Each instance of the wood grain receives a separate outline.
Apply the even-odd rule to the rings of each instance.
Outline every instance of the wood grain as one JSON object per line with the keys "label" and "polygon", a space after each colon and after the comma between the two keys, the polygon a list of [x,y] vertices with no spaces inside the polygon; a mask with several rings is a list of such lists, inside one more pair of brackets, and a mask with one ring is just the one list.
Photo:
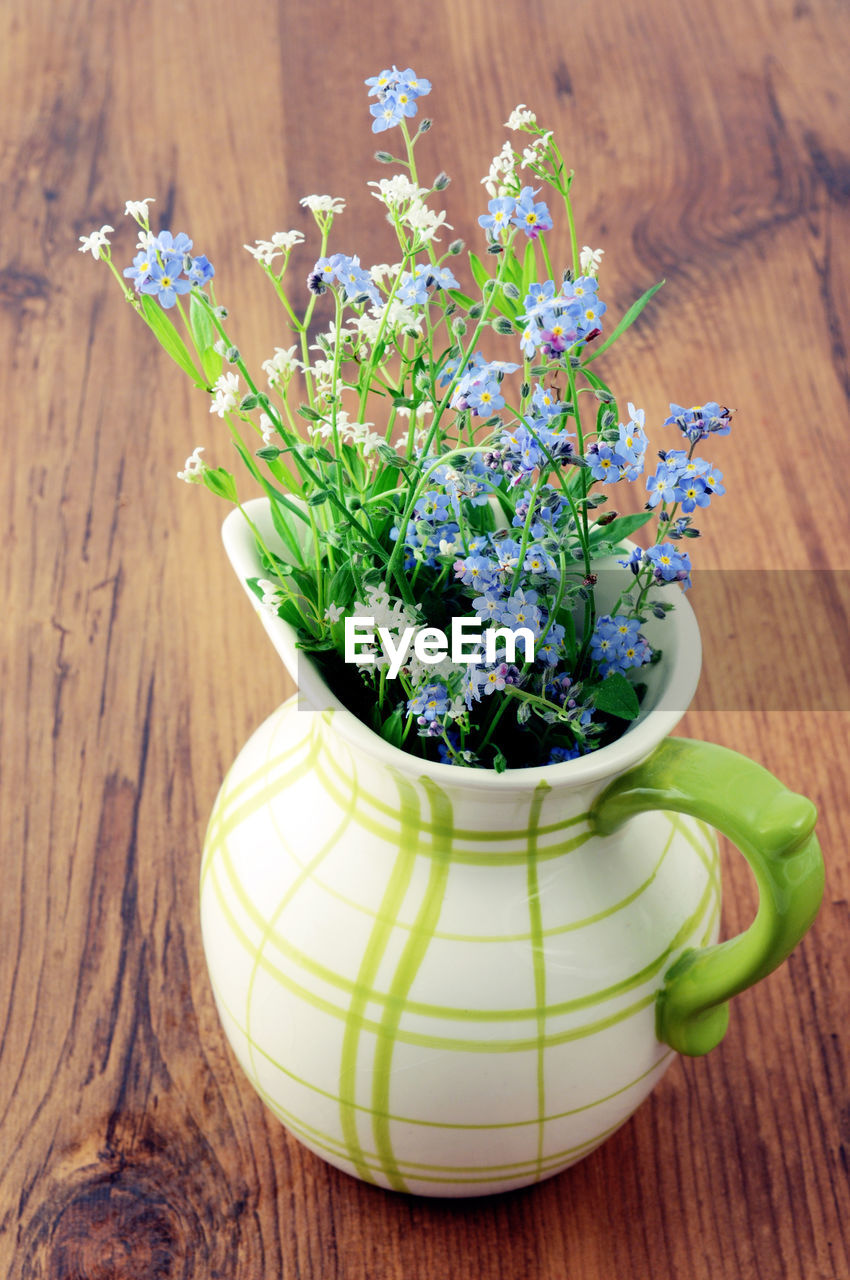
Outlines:
{"label": "wood grain", "polygon": [[[847,7],[836,0],[690,0],[523,0],[371,4],[201,0],[7,0],[0,11],[3,100],[0,339],[4,360],[0,830],[3,834],[0,958],[0,1272],[14,1280],[213,1280],[531,1280],[625,1276],[658,1280],[849,1280],[848,1144],[850,718],[846,696],[807,702],[805,676],[829,656],[846,691],[847,599],[778,617],[788,637],[775,659],[800,673],[791,705],[732,697],[718,667],[683,729],[749,753],[818,803],[829,878],[815,930],[780,972],[736,1001],[726,1042],[705,1060],[679,1062],[634,1119],[582,1165],[533,1191],[460,1205],[409,1200],[357,1184],[301,1149],[263,1109],[233,1061],[216,1021],[200,948],[195,886],[204,825],[220,779],[239,746],[288,687],[223,560],[216,502],[172,479],[195,444],[227,463],[223,430],[136,325],[103,270],[75,251],[79,234],[121,219],[124,199],[155,195],[161,224],[188,229],[215,264],[245,352],[256,362],[284,342],[272,296],[241,244],[304,223],[296,200],[313,190],[350,197],[339,234],[365,261],[384,260],[387,238],[362,180],[376,176],[361,79],[396,60],[432,78],[430,166],[450,172],[449,221],[471,235],[483,198],[478,180],[505,136],[501,123],[519,100],[556,126],[574,169],[582,240],[606,245],[605,294],[614,314],[662,275],[663,298],[606,361],[610,380],[657,422],[668,401],[718,396],[738,410],[734,434],[714,452],[729,492],[697,548],[699,565],[725,569],[847,570],[850,544],[847,491],[850,192]],[[726,861],[725,931],[747,924],[755,897],[741,858]],[[726,653],[736,622],[717,613],[705,620],[707,650]]]}

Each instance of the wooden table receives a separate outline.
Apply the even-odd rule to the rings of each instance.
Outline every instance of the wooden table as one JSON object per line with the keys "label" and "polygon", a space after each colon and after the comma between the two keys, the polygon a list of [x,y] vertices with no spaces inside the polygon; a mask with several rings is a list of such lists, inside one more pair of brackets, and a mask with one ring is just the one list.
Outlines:
{"label": "wooden table", "polygon": [[[850,194],[847,10],[833,0],[752,0],[746,5],[650,0],[432,0],[432,4],[163,0],[140,4],[8,0],[3,7],[3,222],[0,305],[3,363],[2,868],[0,927],[0,1273],[13,1278],[292,1280],[603,1280],[848,1280],[848,1156],[848,758],[847,621]],[[609,379],[658,423],[669,400],[717,397],[738,409],[732,436],[712,452],[728,487],[693,554],[702,570],[791,570],[768,669],[743,692],[716,664],[681,731],[740,748],[818,802],[829,878],[817,926],[783,969],[734,1003],[728,1038],[708,1059],[679,1061],[634,1119],[580,1166],[532,1191],[472,1203],[423,1202],[364,1187],[304,1151],[264,1110],[236,1066],[217,1023],[201,951],[196,903],[199,850],[215,791],[237,748],[289,689],[225,562],[217,531],[224,507],[173,478],[196,443],[228,463],[224,429],[125,308],[105,268],[76,252],[78,236],[111,222],[122,266],[132,243],[123,201],[156,195],[156,224],[189,231],[212,260],[246,352],[255,365],[284,340],[273,295],[241,244],[307,222],[296,200],[310,191],[348,196],[338,246],[383,261],[387,235],[363,180],[379,176],[362,79],[395,60],[434,80],[426,168],[453,175],[446,201],[456,232],[473,239],[485,196],[478,181],[506,135],[501,123],[520,100],[554,126],[575,170],[581,242],[605,245],[604,292],[614,315],[660,276],[668,281],[657,302],[607,360]],[[742,858],[727,857],[724,930],[745,927],[756,901]],[[749,650],[739,619],[716,609],[703,618],[711,661]],[[797,673],[780,705],[772,695],[771,667]]]}

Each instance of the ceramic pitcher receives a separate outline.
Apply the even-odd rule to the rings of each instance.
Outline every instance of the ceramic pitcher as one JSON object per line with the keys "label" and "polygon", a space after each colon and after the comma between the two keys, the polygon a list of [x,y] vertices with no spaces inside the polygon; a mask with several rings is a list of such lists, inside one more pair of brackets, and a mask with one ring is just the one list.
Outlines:
{"label": "ceramic pitcher", "polygon": [[[425,762],[386,743],[339,703],[301,652],[291,627],[263,609],[262,622],[300,692],[271,715],[244,746],[222,785],[209,824],[201,872],[201,929],[216,1002],[229,1043],[258,1093],[289,1130],[312,1151],[348,1173],[384,1188],[430,1196],[477,1196],[521,1187],[554,1175],[585,1156],[625,1122],[679,1054],[703,1054],[726,1032],[729,999],[773,970],[803,936],[817,912],[824,880],[813,806],[747,758],[721,747],[669,736],[694,694],[701,664],[698,624],[683,594],[660,626],[665,660],[652,670],[641,716],[618,741],[574,762],[497,773]],[[719,944],[720,884],[715,828],[727,833],[753,868],[761,896],[756,920],[742,935]],[[224,544],[241,583],[264,576],[250,528],[237,510],[224,523]],[[245,504],[270,546],[277,543],[266,500]]]}

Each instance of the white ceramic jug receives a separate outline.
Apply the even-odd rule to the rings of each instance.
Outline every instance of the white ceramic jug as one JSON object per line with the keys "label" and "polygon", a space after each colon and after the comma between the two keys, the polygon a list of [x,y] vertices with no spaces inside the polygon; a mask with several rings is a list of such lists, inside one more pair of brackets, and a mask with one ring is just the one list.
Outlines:
{"label": "white ceramic jug", "polygon": [[[509,1190],[552,1176],[589,1153],[632,1114],[679,1052],[706,1053],[725,1033],[728,999],[778,965],[813,921],[822,891],[823,874],[811,802],[790,792],[759,766],[727,749],[668,737],[695,693],[701,651],[696,620],[683,595],[662,624],[664,661],[652,670],[641,716],[617,742],[574,762],[500,773],[427,763],[386,743],[336,701],[284,622],[261,610],[262,623],[301,690],[267,719],[242,750],[223,783],[209,824],[200,879],[204,946],[221,1022],[244,1070],[269,1107],[306,1146],[346,1172],[387,1188],[427,1195],[470,1196]],[[757,920],[742,936],[716,946],[721,901],[714,825],[728,833],[749,859],[762,892]],[[225,521],[224,543],[240,581],[264,576],[251,531],[237,510]],[[270,545],[277,544],[265,499],[246,505]]]}

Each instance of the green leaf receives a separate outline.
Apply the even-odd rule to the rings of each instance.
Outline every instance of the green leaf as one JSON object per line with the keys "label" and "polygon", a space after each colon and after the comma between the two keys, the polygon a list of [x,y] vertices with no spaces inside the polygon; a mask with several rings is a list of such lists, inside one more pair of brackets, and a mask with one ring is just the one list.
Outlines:
{"label": "green leaf", "polygon": [[405,717],[402,704],[399,704],[388,718],[381,723],[379,730],[380,736],[392,745],[397,747],[401,747]]}
{"label": "green leaf", "polygon": [[234,476],[223,467],[217,468],[207,468],[203,473],[203,482],[210,491],[217,495],[235,503],[238,501],[235,480]]}
{"label": "green leaf", "polygon": [[459,290],[450,289],[446,291],[451,299],[464,309],[467,310],[474,304],[474,300],[464,293]]}
{"label": "green leaf", "polygon": [[522,270],[521,291],[524,298],[527,294],[531,284],[534,280],[536,273],[536,260],[533,240],[529,239],[525,251]]}
{"label": "green leaf", "polygon": [[496,773],[504,773],[507,767],[507,762],[505,757],[501,750],[496,747],[493,764],[493,768]]}
{"label": "green leaf", "polygon": [[331,603],[342,606],[348,603],[354,594],[354,578],[349,564],[342,564],[335,572],[328,587],[328,598]]}
{"label": "green leaf", "polygon": [[655,513],[651,511],[643,511],[638,513],[622,516],[601,527],[597,525],[590,530],[589,543],[591,547],[602,541],[614,543],[629,536],[650,521]]}
{"label": "green leaf", "polygon": [[188,375],[198,387],[206,389],[206,381],[200,375],[186,346],[172,322],[152,295],[143,293],[140,299],[143,316],[162,347]]}
{"label": "green leaf", "polygon": [[601,683],[590,690],[595,707],[605,713],[626,720],[633,720],[637,718],[640,709],[636,692],[626,677],[619,673],[613,671]]}
{"label": "green leaf", "polygon": [[210,384],[214,383],[221,374],[223,358],[214,348],[217,334],[206,307],[193,291],[190,296],[190,325],[195,345],[201,360],[205,376]]}
{"label": "green leaf", "polygon": [[474,279],[479,288],[483,290],[486,282],[491,278],[480,259],[475,254],[470,252],[469,257],[470,268]]}
{"label": "green leaf", "polygon": [[503,279],[506,279],[519,288],[522,278],[522,269],[514,251],[513,246],[507,250],[507,259],[503,271]]}
{"label": "green leaf", "polygon": [[664,284],[666,280],[661,280],[645,292],[627,311],[616,327],[600,346],[596,348],[583,364],[588,365],[613,344],[622,333],[634,323],[650,299]]}

